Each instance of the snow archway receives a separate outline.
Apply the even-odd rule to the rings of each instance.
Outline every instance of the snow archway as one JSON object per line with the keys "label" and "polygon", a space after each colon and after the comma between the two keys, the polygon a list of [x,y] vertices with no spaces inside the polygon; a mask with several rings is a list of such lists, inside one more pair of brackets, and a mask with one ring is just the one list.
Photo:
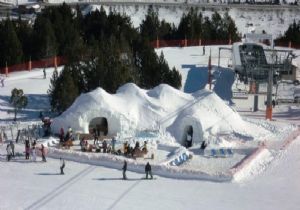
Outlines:
{"label": "snow archway", "polygon": [[[84,127],[84,132],[86,133],[90,133],[90,129],[96,128],[97,131],[97,125],[98,127],[99,132],[103,132],[104,135],[113,135],[121,131],[121,121],[122,117],[118,116],[120,114],[116,113],[113,113],[107,110],[101,110],[89,110],[89,111],[85,113],[85,120],[82,121],[85,122],[81,125]],[[98,116],[100,117],[95,117]]]}
{"label": "snow archway", "polygon": [[89,126],[89,133],[93,133],[96,132],[98,136],[100,136],[107,135],[108,133],[108,123],[106,118],[102,117],[98,117],[94,118],[90,121]]}
{"label": "snow archway", "polygon": [[180,144],[185,145],[185,144],[187,137],[187,133],[189,132],[191,133],[192,131],[192,145],[199,144],[203,141],[203,127],[199,119],[196,118],[192,116],[186,116],[181,119],[179,116],[175,121],[174,124],[167,129],[169,132],[175,134],[174,136],[175,138]]}

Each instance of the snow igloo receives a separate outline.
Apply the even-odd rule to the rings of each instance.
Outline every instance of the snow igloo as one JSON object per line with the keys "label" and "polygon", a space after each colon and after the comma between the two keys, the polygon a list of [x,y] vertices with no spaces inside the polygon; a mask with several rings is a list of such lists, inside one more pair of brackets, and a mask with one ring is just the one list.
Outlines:
{"label": "snow igloo", "polygon": [[192,136],[192,144],[198,144],[204,140],[207,135],[234,131],[245,133],[244,122],[238,114],[213,92],[206,90],[200,90],[192,94],[187,94],[168,85],[162,84],[152,89],[148,90],[142,89],[131,82],[120,87],[115,94],[110,94],[101,88],[98,88],[88,93],[82,94],[77,98],[70,108],[66,110],[63,114],[54,119],[52,125],[52,130],[58,134],[61,127],[67,129],[70,125],[74,132],[83,133],[90,133],[93,128],[104,135],[115,135],[119,133],[131,131],[133,133],[140,131],[151,130],[156,130],[169,132],[176,140],[180,144],[184,145],[188,134]]}

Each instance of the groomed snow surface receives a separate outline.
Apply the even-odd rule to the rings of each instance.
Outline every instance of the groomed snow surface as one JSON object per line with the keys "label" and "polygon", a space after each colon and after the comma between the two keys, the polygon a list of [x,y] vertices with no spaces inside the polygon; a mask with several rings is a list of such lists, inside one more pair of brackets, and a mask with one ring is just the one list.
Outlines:
{"label": "groomed snow surface", "polygon": [[122,172],[120,170],[69,161],[66,162],[65,175],[59,175],[59,160],[50,158],[44,164],[39,157],[37,162],[25,161],[23,157],[17,158],[11,162],[6,162],[3,155],[5,151],[1,145],[1,160],[0,164],[1,172],[1,186],[0,190],[1,196],[0,210],[9,209],[73,209],[143,209],[147,210],[160,209],[207,209],[222,210],[226,209],[235,210],[245,210],[262,209],[266,210],[283,209],[295,210],[299,209],[299,198],[300,188],[299,179],[300,169],[299,165],[300,159],[300,137],[275,159],[264,173],[244,183],[225,183],[190,180],[171,179],[153,175],[156,179],[151,181],[141,180],[144,174],[127,171],[128,181],[121,180]]}
{"label": "groomed snow surface", "polygon": [[[62,125],[66,130],[68,126],[72,126],[74,132],[87,132],[89,122],[95,117],[107,117],[109,133],[117,136],[117,147],[121,148],[126,139],[133,145],[138,140],[141,144],[147,139],[150,152],[145,158],[128,159],[128,181],[121,180],[121,168],[125,157],[100,153],[84,153],[79,150],[78,141],[74,142],[75,146],[68,150],[57,149],[58,138],[38,138],[38,143],[48,146],[48,162],[43,164],[40,157],[36,162],[24,160],[24,144],[18,143],[15,148],[19,155],[10,162],[6,162],[6,142],[0,146],[1,189],[0,209],[167,209],[242,209],[267,209],[298,209],[299,203],[297,196],[300,191],[298,181],[300,154],[299,156],[300,139],[290,135],[293,131],[298,135],[297,126],[291,124],[299,121],[299,107],[295,105],[279,105],[273,112],[279,116],[271,122],[264,120],[264,116],[249,111],[241,111],[249,118],[241,117],[238,111],[241,105],[251,106],[252,100],[230,100],[231,87],[233,83],[226,84],[233,74],[227,69],[213,69],[214,78],[213,91],[204,90],[207,81],[190,82],[190,77],[200,78],[207,73],[207,67],[200,64],[207,63],[208,55],[200,56],[203,47],[191,47],[187,48],[162,49],[171,67],[176,66],[183,76],[183,87],[181,92],[166,85],[161,85],[151,90],[140,89],[135,84],[127,84],[119,88],[116,94],[109,94],[100,88],[86,94],[82,94],[68,110],[53,121],[53,130],[57,132]],[[43,74],[40,68],[33,71],[13,73],[5,80],[5,87],[0,89],[0,110],[1,124],[8,134],[8,139],[12,139],[10,128],[15,138],[17,129],[24,128],[31,124],[37,123],[40,111],[47,113],[50,105],[46,94],[53,69],[47,69],[47,79],[43,79]],[[9,112],[9,99],[11,90],[16,87],[23,89],[29,100],[29,106],[17,116],[22,123],[12,125],[13,114]],[[184,144],[185,127],[192,125],[195,137],[194,146],[188,150],[180,145]],[[145,163],[149,161],[151,163],[155,179],[151,181],[142,180]],[[67,159],[66,176],[59,175],[59,156]],[[199,149],[202,140],[208,141],[209,145],[204,152]],[[221,149],[231,149],[233,154],[220,155]],[[224,55],[220,65],[225,66],[229,55]],[[189,157],[187,161],[176,167],[176,162]],[[218,52],[217,46],[211,48],[213,56]],[[155,157],[152,161],[149,157],[153,152]],[[190,91],[197,88],[202,89],[192,93]],[[293,141],[290,145],[284,146],[288,141]],[[195,71],[201,71],[199,75],[194,75]],[[217,157],[212,154],[215,149]],[[213,65],[217,61],[213,57]],[[293,118],[289,121],[292,114]]]}

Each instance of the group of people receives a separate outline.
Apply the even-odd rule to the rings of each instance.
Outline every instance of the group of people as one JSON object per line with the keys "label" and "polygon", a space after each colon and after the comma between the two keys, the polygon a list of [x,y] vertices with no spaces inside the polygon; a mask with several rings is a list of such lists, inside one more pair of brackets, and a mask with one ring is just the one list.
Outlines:
{"label": "group of people", "polygon": [[[147,162],[146,166],[145,164],[145,169],[146,179],[148,179],[149,174],[150,176],[150,178],[153,179],[152,170],[151,166],[149,162]],[[124,180],[128,179],[127,178],[126,174],[127,168],[127,162],[125,159],[123,165],[122,169],[123,179]]]}
{"label": "group of people", "polygon": [[37,151],[37,149],[40,150],[42,158],[42,161],[45,162],[46,162],[46,150],[43,144],[41,144],[41,148],[37,148],[36,144],[36,140],[33,141],[30,147],[30,143],[29,140],[26,140],[25,143],[25,159],[30,159],[30,153],[32,156],[32,160],[35,161],[36,161]]}
{"label": "group of people", "polygon": [[144,143],[142,147],[140,147],[140,143],[138,141],[136,142],[134,147],[130,146],[130,145],[127,140],[123,145],[123,149],[124,153],[125,156],[129,156],[133,157],[135,154],[136,153],[141,153],[146,154],[148,152],[147,145],[147,141],[144,141]]}
{"label": "group of people", "polygon": [[72,141],[74,141],[73,131],[71,127],[68,127],[68,129],[66,135],[65,134],[64,128],[62,128],[61,127],[59,136],[60,140],[60,144],[61,143],[71,140]]}
{"label": "group of people", "polygon": [[[46,162],[46,150],[43,144],[41,144],[41,148],[36,148],[36,142],[35,140],[33,141],[31,147],[29,140],[26,140],[25,143],[25,158],[26,160],[30,159],[30,155],[32,155],[32,160],[35,161],[36,161],[37,151],[35,150],[39,149],[41,153],[43,163],[44,162]],[[10,141],[7,145],[6,149],[7,153],[7,161],[10,161],[14,156],[15,158],[15,146],[13,142],[14,141]]]}
{"label": "group of people", "polygon": [[81,151],[86,152],[92,152],[93,149],[95,149],[95,152],[101,152],[102,149],[103,153],[110,153],[115,150],[114,149],[115,145],[114,147],[115,142],[112,139],[112,143],[113,147],[109,144],[108,143],[105,139],[102,141],[101,141],[98,139],[94,140],[94,144],[89,144],[87,140],[86,140],[84,136],[80,141],[80,143]]}

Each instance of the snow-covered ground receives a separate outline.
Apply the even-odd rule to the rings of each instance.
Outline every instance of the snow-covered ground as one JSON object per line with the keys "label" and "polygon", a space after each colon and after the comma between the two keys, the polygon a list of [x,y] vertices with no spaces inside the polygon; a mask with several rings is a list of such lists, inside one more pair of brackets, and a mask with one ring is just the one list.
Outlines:
{"label": "snow-covered ground", "polygon": [[[38,157],[38,162],[26,161],[23,156],[24,144],[20,143],[16,144],[16,150],[20,155],[10,162],[6,162],[6,144],[0,145],[0,185],[1,200],[0,209],[142,209],[203,209],[239,209],[243,203],[243,209],[298,209],[299,202],[296,195],[300,192],[298,181],[300,157],[299,153],[300,145],[299,136],[290,146],[286,143],[296,138],[288,136],[297,128],[294,124],[300,124],[300,109],[298,104],[281,104],[275,107],[274,118],[271,122],[264,120],[264,107],[260,106],[259,112],[249,111],[254,101],[250,100],[234,100],[235,106],[230,108],[240,111],[247,126],[243,127],[252,135],[242,135],[237,132],[223,133],[213,132],[203,135],[211,142],[203,155],[199,149],[199,144],[188,150],[178,144],[165,134],[157,133],[157,137],[139,133],[141,142],[147,137],[151,153],[155,153],[155,159],[128,159],[128,182],[120,180],[122,163],[125,157],[99,153],[81,153],[78,146],[70,150],[62,150],[55,147],[58,138],[42,138],[38,140],[38,144],[43,143],[49,147],[48,162],[43,164]],[[50,76],[54,69],[47,69],[47,79],[43,79],[42,69],[37,69],[30,72],[11,73],[5,81],[5,87],[0,87],[0,125],[7,129],[26,126],[31,123],[38,123],[40,111],[47,112],[50,108],[46,93],[49,86]],[[187,48],[166,48],[157,50],[158,54],[162,50],[170,66],[175,66],[183,74],[183,86],[181,95],[188,97],[188,93],[193,89],[206,86],[204,80],[199,83],[190,82],[191,74],[199,70],[207,74],[208,55],[201,56],[202,47],[189,47]],[[7,111],[11,110],[8,102],[11,90],[16,87],[23,89],[25,94],[29,97],[29,107],[20,113],[19,120],[23,123],[12,125],[13,115]],[[231,77],[228,69],[221,70],[214,67],[213,71],[215,78],[213,88],[216,93],[226,101],[233,82],[224,86],[225,80]],[[216,107],[229,106],[227,102],[219,104],[221,100],[215,100],[215,97],[206,97],[205,102],[210,107],[198,115],[209,119],[208,113]],[[151,162],[156,179],[152,181],[141,180],[144,166],[147,161]],[[233,156],[212,158],[210,154],[211,150],[220,148],[231,148],[234,152]],[[62,176],[58,175],[59,169],[59,157],[63,157],[67,160],[66,175]],[[178,166],[173,165],[182,154],[192,155],[192,159]],[[213,66],[217,64],[216,56],[218,52],[217,47],[211,47]],[[221,66],[227,67],[228,54],[224,54],[221,61]],[[169,103],[177,104],[175,92],[167,92],[173,94]],[[236,125],[222,117],[223,123],[233,125],[233,131]],[[9,131],[7,137],[12,138]],[[202,78],[200,73],[196,78]],[[224,88],[218,89],[218,84]],[[217,181],[209,182],[203,180]]]}
{"label": "snow-covered ground", "polygon": [[0,163],[1,172],[0,176],[1,210],[22,209],[119,209],[205,209],[223,210],[225,209],[238,210],[242,209],[247,210],[259,209],[270,210],[282,209],[297,210],[300,204],[298,196],[300,192],[299,176],[300,172],[300,138],[298,138],[288,149],[284,151],[269,165],[267,170],[259,176],[242,183],[224,183],[193,180],[182,180],[165,178],[155,175],[156,179],[151,181],[141,180],[144,174],[128,172],[128,181],[121,180],[122,172],[119,170],[67,161],[64,176],[59,175],[59,160],[48,158],[47,163],[42,163],[39,157],[38,162],[25,161],[23,157],[10,162],[4,161],[4,147],[0,147],[1,158]]}

